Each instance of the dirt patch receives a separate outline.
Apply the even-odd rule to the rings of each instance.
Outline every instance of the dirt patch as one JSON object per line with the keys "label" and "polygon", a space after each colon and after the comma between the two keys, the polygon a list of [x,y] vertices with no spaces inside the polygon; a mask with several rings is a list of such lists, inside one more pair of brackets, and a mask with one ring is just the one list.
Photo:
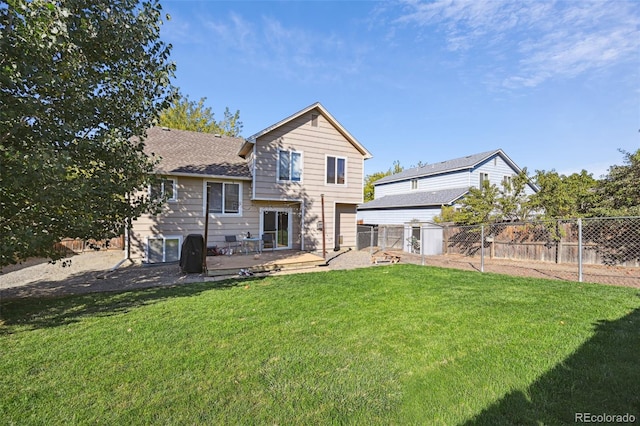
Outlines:
{"label": "dirt patch", "polygon": [[[491,259],[485,258],[484,265],[484,272],[488,272],[516,276],[574,281],[578,282],[579,273],[577,264],[559,264],[548,262],[536,262],[516,261],[501,259]],[[583,265],[582,281],[587,282],[640,288],[640,268],[630,267],[595,265]],[[404,263],[420,264],[473,271],[482,271],[481,260],[479,256],[445,255],[441,256],[424,256],[424,263],[422,256],[399,252],[395,252],[400,254]]]}
{"label": "dirt patch", "polygon": [[[216,281],[230,278],[229,276],[217,277],[207,277],[200,274],[184,274],[177,264],[144,265],[125,260],[123,251],[100,251],[77,254],[52,264],[42,259],[31,259],[21,264],[4,268],[0,276],[0,299],[35,297],[48,297],[99,292],[120,291],[207,281]],[[345,253],[331,253],[328,258],[336,256],[336,260],[327,267],[285,271],[281,273],[291,273],[351,268],[369,266],[369,258],[366,253],[353,251]]]}
{"label": "dirt patch", "polygon": [[190,280],[202,282],[202,277],[181,273],[179,266],[175,264],[166,264],[155,266],[143,266],[124,259],[123,251],[100,251],[83,253],[66,258],[53,264],[42,260],[31,260],[22,264],[4,268],[0,276],[0,298],[33,297],[43,297],[109,291],[118,291],[149,287],[179,284]]}
{"label": "dirt patch", "polygon": [[[124,259],[123,251],[84,252],[53,264],[41,259],[33,259],[20,265],[4,268],[0,276],[0,299],[31,297],[45,297],[98,292],[121,291],[162,286],[168,286],[194,282],[211,281],[229,278],[205,277],[201,274],[184,274],[176,263],[148,266],[133,263]],[[538,262],[534,263],[492,259],[485,259],[484,271],[489,272],[516,276],[578,281],[577,265],[568,265]],[[640,268],[611,267],[586,265],[583,271],[583,281],[640,288]],[[481,264],[479,257],[451,256],[422,256],[399,252],[392,252],[400,257],[400,263],[420,264],[473,271],[481,271]],[[371,253],[369,249],[328,254],[328,266],[288,272],[288,273],[371,267]]]}

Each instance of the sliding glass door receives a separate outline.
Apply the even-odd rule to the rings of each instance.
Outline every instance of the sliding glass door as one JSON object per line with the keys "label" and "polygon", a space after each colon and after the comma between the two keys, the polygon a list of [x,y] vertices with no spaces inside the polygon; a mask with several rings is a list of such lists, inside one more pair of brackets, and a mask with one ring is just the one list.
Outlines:
{"label": "sliding glass door", "polygon": [[280,249],[291,248],[291,209],[277,209],[265,208],[262,210],[261,225],[262,233],[272,235],[275,249]]}

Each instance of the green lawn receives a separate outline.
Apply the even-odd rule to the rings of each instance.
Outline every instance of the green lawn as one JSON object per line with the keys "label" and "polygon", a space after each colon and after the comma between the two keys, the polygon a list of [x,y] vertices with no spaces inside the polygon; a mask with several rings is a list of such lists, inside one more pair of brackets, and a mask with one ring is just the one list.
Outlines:
{"label": "green lawn", "polygon": [[521,278],[408,265],[395,265],[348,271],[335,271],[127,292],[29,301],[3,301],[0,305],[0,424],[373,424],[573,424],[575,412],[640,415],[640,292],[636,289]]}

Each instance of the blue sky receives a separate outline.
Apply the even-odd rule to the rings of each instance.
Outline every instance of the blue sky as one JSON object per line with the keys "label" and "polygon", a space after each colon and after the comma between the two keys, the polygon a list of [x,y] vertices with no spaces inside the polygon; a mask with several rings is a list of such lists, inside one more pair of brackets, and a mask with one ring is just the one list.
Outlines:
{"label": "blue sky", "polygon": [[162,27],[163,40],[173,45],[172,59],[177,65],[175,84],[194,101],[206,96],[207,103],[221,120],[225,107],[240,112],[245,138],[318,101],[375,156],[366,162],[366,174],[389,169],[397,159],[405,168],[421,163],[434,163],[501,147],[518,165],[531,171],[552,169],[567,174],[585,169],[597,178],[611,165],[623,163],[619,149],[634,151],[640,147],[640,1],[502,1],[498,0],[442,1],[197,1],[161,0],[164,11],[172,17]]}

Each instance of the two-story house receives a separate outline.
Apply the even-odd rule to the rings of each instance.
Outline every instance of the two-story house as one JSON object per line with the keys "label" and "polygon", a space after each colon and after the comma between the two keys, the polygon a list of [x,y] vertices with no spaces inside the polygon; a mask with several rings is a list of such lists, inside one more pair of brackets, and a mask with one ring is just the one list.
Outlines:
{"label": "two-story house", "polygon": [[[492,151],[484,152],[450,160],[416,167],[385,177],[374,182],[375,199],[358,207],[358,223],[373,225],[404,225],[406,228],[405,237],[412,235],[411,224],[432,223],[434,217],[440,214],[443,206],[455,206],[469,191],[471,187],[479,188],[485,180],[501,188],[504,180],[509,180],[523,171],[500,148]],[[532,194],[538,189],[531,183],[524,189],[528,195]]]}
{"label": "two-story house", "polygon": [[274,249],[320,250],[324,241],[327,251],[337,247],[355,247],[357,205],[363,202],[364,161],[372,155],[318,102],[245,139],[178,130],[158,128],[149,129],[145,142],[147,152],[161,156],[157,172],[164,177],[161,186],[149,190],[166,194],[169,200],[160,214],[143,216],[134,221],[130,235],[132,257],[151,263],[179,260],[182,242],[188,234],[205,235],[204,224],[208,223],[207,246],[225,247],[227,236],[236,236],[238,240],[249,234],[253,236],[272,235]]}

